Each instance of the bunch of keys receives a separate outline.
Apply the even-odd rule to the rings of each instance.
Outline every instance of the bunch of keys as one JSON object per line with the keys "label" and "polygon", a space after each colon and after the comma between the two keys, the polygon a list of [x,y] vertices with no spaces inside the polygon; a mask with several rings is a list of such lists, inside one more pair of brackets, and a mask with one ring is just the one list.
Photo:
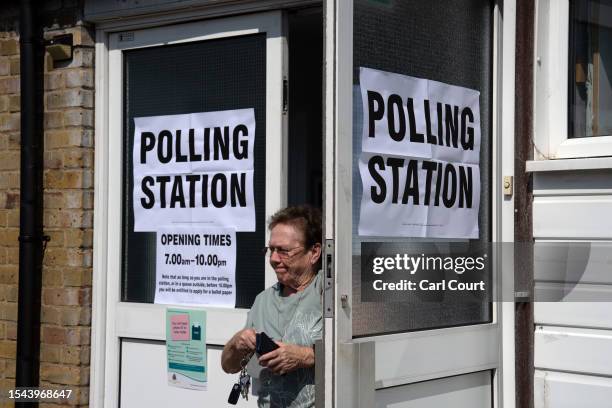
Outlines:
{"label": "bunch of keys", "polygon": [[230,393],[228,400],[228,404],[236,405],[239,397],[241,394],[243,398],[248,401],[248,395],[250,384],[250,377],[246,371],[246,366],[248,363],[250,356],[245,356],[241,362],[241,369],[238,382],[234,384]]}

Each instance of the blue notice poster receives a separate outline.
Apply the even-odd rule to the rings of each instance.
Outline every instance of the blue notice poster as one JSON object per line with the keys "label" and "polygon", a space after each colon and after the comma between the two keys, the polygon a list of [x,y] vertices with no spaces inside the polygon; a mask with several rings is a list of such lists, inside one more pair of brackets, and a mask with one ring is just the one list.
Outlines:
{"label": "blue notice poster", "polygon": [[172,386],[197,390],[206,390],[207,382],[206,323],[206,312],[201,310],[167,309],[166,318],[166,336],[168,383]]}

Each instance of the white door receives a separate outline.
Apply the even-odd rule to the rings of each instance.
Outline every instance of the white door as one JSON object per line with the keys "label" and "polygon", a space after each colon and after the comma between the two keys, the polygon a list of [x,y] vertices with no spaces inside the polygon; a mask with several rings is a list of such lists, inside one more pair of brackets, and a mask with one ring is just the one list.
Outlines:
{"label": "white door", "polygon": [[[504,196],[500,187],[502,176],[513,174],[514,1],[447,1],[432,3],[417,1],[326,1],[325,12],[326,63],[325,134],[325,237],[328,241],[324,260],[329,289],[326,298],[325,317],[325,406],[346,407],[514,407],[514,332],[513,303],[493,302],[471,311],[462,304],[361,302],[361,244],[365,242],[393,242],[408,247],[422,241],[446,242],[450,240],[416,238],[362,237],[357,234],[362,188],[358,165],[363,117],[358,68],[365,67],[479,90],[482,140],[480,164],[482,189],[478,242],[513,241],[513,200]],[[512,262],[496,258],[507,270],[493,277],[493,288],[502,285],[512,294]]]}
{"label": "white door", "polygon": [[[233,334],[244,327],[248,310],[256,294],[276,281],[260,252],[267,241],[266,219],[286,203],[286,184],[284,167],[286,118],[282,106],[286,48],[281,11],[216,19],[112,33],[100,32],[97,56],[98,99],[96,149],[96,229],[94,332],[95,385],[92,390],[92,405],[109,407],[225,406],[232,385],[237,378],[221,372],[220,357],[222,347]],[[254,108],[256,125],[254,192],[256,212],[256,232],[237,232],[236,309],[206,307],[207,317],[208,391],[196,391],[170,387],[167,383],[165,340],[165,312],[169,305],[154,304],[155,282],[155,232],[135,233],[131,197],[134,117],[152,116],[237,109]],[[255,398],[251,398],[244,406],[256,406]]]}

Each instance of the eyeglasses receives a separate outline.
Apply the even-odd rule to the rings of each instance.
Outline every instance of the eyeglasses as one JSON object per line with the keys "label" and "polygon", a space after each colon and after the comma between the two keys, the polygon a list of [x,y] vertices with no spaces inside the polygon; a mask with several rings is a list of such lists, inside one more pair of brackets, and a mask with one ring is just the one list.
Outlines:
{"label": "eyeglasses", "polygon": [[302,246],[297,246],[292,248],[288,248],[268,246],[269,247],[264,247],[262,251],[265,256],[270,257],[271,257],[274,252],[276,252],[278,256],[282,259],[287,259],[291,257],[291,252],[299,248],[305,248]]}

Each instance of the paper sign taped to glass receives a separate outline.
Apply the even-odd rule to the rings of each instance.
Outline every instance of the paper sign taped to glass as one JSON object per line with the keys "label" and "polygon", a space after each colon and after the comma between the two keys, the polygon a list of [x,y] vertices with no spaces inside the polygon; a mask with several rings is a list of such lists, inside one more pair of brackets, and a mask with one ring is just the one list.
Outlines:
{"label": "paper sign taped to glass", "polygon": [[207,361],[206,338],[206,312],[201,310],[166,309],[166,340],[168,385],[197,390],[207,390]]}
{"label": "paper sign taped to glass", "polygon": [[176,227],[172,228],[162,228],[157,232],[156,247],[156,274],[155,303],[193,305],[205,305],[231,308],[235,308],[236,292],[236,235],[235,230],[227,228],[206,229],[200,228]]}
{"label": "paper sign taped to glass", "polygon": [[363,189],[358,232],[362,236],[461,238],[479,238],[478,217],[480,198],[480,147],[481,143],[479,91],[428,80],[361,67],[360,72],[360,86],[363,110],[362,146],[359,167]]}
{"label": "paper sign taped to glass", "polygon": [[254,109],[234,110],[134,118],[133,187],[134,231],[156,231],[160,228],[181,225],[196,225],[200,227],[230,227],[240,231],[255,231],[255,216],[253,182],[254,163],[255,121]]}

